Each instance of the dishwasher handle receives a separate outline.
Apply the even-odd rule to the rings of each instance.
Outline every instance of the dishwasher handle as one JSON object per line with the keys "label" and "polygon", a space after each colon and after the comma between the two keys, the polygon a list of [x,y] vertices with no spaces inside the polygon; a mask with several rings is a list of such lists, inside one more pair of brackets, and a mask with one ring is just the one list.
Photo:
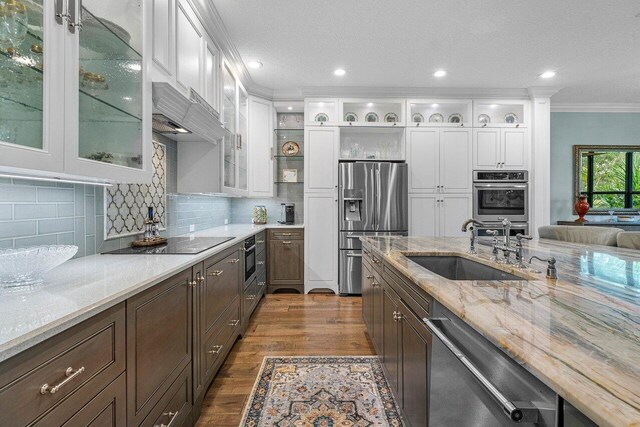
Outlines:
{"label": "dishwasher handle", "polygon": [[453,354],[502,407],[505,414],[513,421],[517,423],[530,422],[538,422],[539,416],[538,408],[528,406],[524,408],[517,407],[513,402],[506,398],[502,392],[483,375],[480,371],[468,358],[443,332],[432,320],[423,317],[423,320],[430,332],[438,338]]}

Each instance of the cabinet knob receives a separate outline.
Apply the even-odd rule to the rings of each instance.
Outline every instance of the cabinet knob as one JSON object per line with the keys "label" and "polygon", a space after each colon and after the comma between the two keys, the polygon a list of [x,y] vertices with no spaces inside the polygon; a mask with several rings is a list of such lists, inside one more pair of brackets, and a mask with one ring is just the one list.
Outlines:
{"label": "cabinet knob", "polygon": [[198,282],[196,281],[189,281],[188,283],[189,287],[194,288],[196,287]]}

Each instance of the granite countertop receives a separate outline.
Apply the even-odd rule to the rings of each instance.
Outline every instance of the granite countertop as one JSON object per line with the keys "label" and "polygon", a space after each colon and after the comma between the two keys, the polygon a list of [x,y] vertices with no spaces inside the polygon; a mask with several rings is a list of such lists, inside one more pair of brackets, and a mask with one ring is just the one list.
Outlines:
{"label": "granite countertop", "polygon": [[269,228],[303,228],[303,225],[288,225],[270,224],[264,225],[232,224],[188,234],[198,237],[236,237],[230,241],[195,255],[95,255],[71,260],[54,269],[47,275],[46,282],[32,290],[0,290],[0,362],[45,340],[105,310],[195,264],[241,242],[248,237]]}
{"label": "granite countertop", "polygon": [[[468,254],[468,238],[371,237],[361,239],[379,256],[521,364],[534,375],[600,425],[605,426],[640,426],[640,251],[592,245],[588,246],[545,240],[530,241],[524,255],[553,256],[557,259],[559,280],[549,280],[541,273],[509,267],[491,261],[491,248],[489,244],[479,244],[478,255]],[[430,254],[462,256],[515,274],[529,280],[517,281],[454,281],[443,278],[410,261],[405,255],[426,255]],[[534,260],[534,268],[545,271],[546,264]]]}

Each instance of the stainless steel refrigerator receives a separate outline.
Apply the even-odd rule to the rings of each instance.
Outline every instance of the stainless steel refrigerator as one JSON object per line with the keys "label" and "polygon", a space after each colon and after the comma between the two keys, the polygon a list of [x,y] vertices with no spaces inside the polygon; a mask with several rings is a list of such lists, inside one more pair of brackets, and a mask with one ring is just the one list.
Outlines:
{"label": "stainless steel refrigerator", "polygon": [[403,163],[381,162],[365,162],[340,162],[339,167],[339,290],[341,295],[361,294],[362,249],[359,237],[364,236],[377,236],[408,235],[408,172],[407,165]]}

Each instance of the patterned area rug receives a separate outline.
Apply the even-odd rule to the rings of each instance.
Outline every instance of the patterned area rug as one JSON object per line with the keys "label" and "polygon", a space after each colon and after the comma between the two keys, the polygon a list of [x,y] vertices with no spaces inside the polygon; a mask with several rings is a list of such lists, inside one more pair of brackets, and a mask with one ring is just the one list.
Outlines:
{"label": "patterned area rug", "polygon": [[381,365],[376,356],[368,357],[265,357],[264,361],[244,413],[240,427],[352,427],[385,426],[398,427],[403,425],[395,402],[383,373]]}

